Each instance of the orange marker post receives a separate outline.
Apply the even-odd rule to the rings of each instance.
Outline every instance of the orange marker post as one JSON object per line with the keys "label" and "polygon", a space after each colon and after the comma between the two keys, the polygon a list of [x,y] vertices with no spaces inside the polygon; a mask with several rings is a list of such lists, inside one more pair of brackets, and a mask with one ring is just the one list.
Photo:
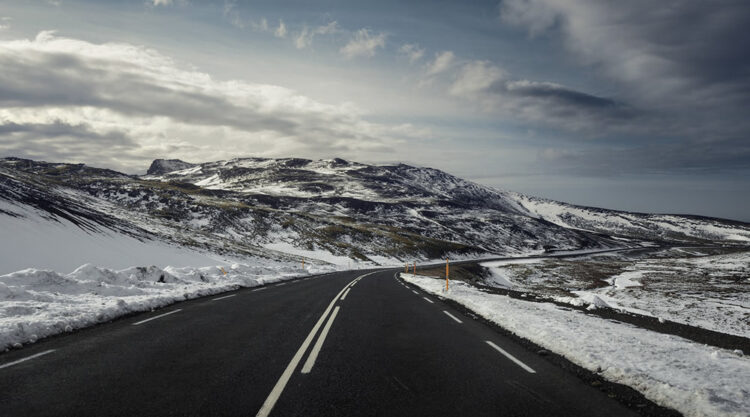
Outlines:
{"label": "orange marker post", "polygon": [[408,263],[405,263],[405,273],[408,273]]}
{"label": "orange marker post", "polygon": [[303,270],[305,266],[305,262],[303,259],[302,261],[302,266]]}
{"label": "orange marker post", "polygon": [[228,274],[227,273],[223,267],[220,267],[221,270],[223,274],[224,275]]}
{"label": "orange marker post", "polygon": [[446,291],[448,291],[449,287],[449,260],[450,259],[446,258]]}
{"label": "orange marker post", "polygon": [[416,275],[416,262],[414,262],[413,265],[413,275]]}

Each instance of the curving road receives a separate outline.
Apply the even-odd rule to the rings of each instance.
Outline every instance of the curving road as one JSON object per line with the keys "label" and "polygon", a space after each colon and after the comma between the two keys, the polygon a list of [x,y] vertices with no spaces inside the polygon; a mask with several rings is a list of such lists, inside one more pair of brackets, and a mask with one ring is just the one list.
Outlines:
{"label": "curving road", "polygon": [[394,277],[394,270],[341,272],[184,302],[161,310],[130,317],[0,355],[0,416],[138,416],[142,415],[209,416],[419,416],[629,416],[635,413],[568,373],[479,322],[429,296],[404,285]]}

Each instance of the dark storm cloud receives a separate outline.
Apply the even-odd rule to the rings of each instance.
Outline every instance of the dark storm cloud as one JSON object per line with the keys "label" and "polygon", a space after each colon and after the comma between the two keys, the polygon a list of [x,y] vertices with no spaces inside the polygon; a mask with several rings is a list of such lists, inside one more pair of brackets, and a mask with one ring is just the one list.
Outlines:
{"label": "dark storm cloud", "polygon": [[627,85],[622,92],[636,100],[656,106],[707,109],[717,105],[724,107],[750,102],[750,37],[746,35],[750,23],[750,3],[743,1],[713,1],[683,0],[663,2],[640,0],[621,2],[604,2],[588,0],[570,0],[562,2],[549,0],[504,0],[501,4],[501,19],[505,22],[526,27],[535,34],[548,29],[559,32],[568,49],[582,59],[581,63],[601,68],[602,74]]}
{"label": "dark storm cloud", "polygon": [[601,97],[552,83],[513,79],[501,68],[487,61],[473,61],[463,65],[459,70],[449,92],[455,96],[471,99],[482,103],[487,109],[530,121],[541,122],[553,126],[576,130],[597,130],[606,125],[610,127],[626,125],[638,116],[638,112],[629,106],[609,98]]}
{"label": "dark storm cloud", "polygon": [[[626,117],[618,121],[619,130],[605,138],[608,146],[575,146],[575,151],[552,152],[558,162],[569,161],[568,169],[590,173],[659,171],[719,171],[750,166],[750,152],[747,145],[750,134],[750,119],[747,114],[750,98],[750,39],[746,32],[750,24],[750,3],[745,1],[711,1],[683,0],[660,2],[637,0],[622,2],[605,2],[589,0],[503,0],[500,4],[502,22],[526,28],[533,38],[545,32],[552,39],[560,39],[574,60],[578,60],[581,66],[592,69],[619,89],[618,98],[638,110],[638,117],[631,118],[631,111],[615,112]],[[574,103],[599,109],[612,109],[620,107],[615,103],[566,94]],[[596,127],[606,132],[608,125]]]}
{"label": "dark storm cloud", "polygon": [[4,149],[7,155],[36,159],[42,158],[54,161],[107,161],[112,168],[126,170],[128,163],[139,160],[138,151],[141,146],[123,132],[113,131],[101,133],[93,130],[85,124],[75,125],[68,124],[61,121],[57,121],[50,123],[41,124],[31,123],[27,124],[9,123],[0,125],[0,149]]}

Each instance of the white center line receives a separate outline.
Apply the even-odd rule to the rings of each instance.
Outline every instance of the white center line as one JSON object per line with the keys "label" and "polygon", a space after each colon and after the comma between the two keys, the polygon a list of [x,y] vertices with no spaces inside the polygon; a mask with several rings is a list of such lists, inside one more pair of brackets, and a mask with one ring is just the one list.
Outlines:
{"label": "white center line", "polygon": [[511,360],[528,372],[531,373],[536,373],[533,369],[528,366],[510,354],[492,342],[490,341],[486,341],[486,343]]}
{"label": "white center line", "polygon": [[[265,417],[269,415],[275,405],[296,368],[318,330],[338,299],[348,286],[345,286],[333,299],[330,303],[306,338],[292,359],[267,398],[261,408],[256,415],[256,417]],[[377,272],[377,271],[360,276],[359,278],[367,276]]]}
{"label": "white center line", "polygon": [[228,295],[212,299],[212,301],[215,301],[232,297],[236,296],[236,294],[230,294],[232,295]]}
{"label": "white center line", "polygon": [[32,355],[15,361],[0,365],[0,369],[8,367],[27,361],[41,356],[46,355],[55,351],[55,349],[50,349],[52,350],[49,350]]}
{"label": "white center line", "polygon": [[137,322],[132,324],[133,325],[139,325],[165,316],[173,314],[182,310],[183,309],[177,309],[172,311],[171,311],[154,317]]}
{"label": "white center line", "polygon": [[326,338],[331,326],[337,315],[339,311],[340,307],[336,306],[334,310],[323,329],[316,342],[305,363],[302,368],[301,373],[306,374],[310,372],[314,365],[318,355]]}
{"label": "white center line", "polygon": [[462,321],[447,311],[444,310],[443,312],[447,315],[454,320],[459,323],[462,323]]}
{"label": "white center line", "polygon": [[343,294],[341,298],[342,302],[345,299],[351,289],[352,288],[347,288],[345,292]]}
{"label": "white center line", "polygon": [[434,302],[426,297],[424,297],[422,298],[430,303],[434,303]]}
{"label": "white center line", "polygon": [[255,289],[250,292],[255,292],[267,289],[267,287],[260,287],[262,288]]}

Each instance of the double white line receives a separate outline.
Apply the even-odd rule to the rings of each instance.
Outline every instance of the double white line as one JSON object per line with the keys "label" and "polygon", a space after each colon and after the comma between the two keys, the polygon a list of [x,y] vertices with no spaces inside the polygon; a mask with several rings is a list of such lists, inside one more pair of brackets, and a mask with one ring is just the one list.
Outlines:
{"label": "double white line", "polygon": [[[256,416],[261,417],[268,416],[275,405],[297,366],[307,350],[315,335],[336,303],[344,292],[354,285],[358,280],[376,272],[372,272],[357,277],[348,284],[334,297],[304,341],[279,379]],[[302,373],[309,373],[313,366],[327,334],[339,310],[338,305],[325,326],[325,327],[303,367]]]}

